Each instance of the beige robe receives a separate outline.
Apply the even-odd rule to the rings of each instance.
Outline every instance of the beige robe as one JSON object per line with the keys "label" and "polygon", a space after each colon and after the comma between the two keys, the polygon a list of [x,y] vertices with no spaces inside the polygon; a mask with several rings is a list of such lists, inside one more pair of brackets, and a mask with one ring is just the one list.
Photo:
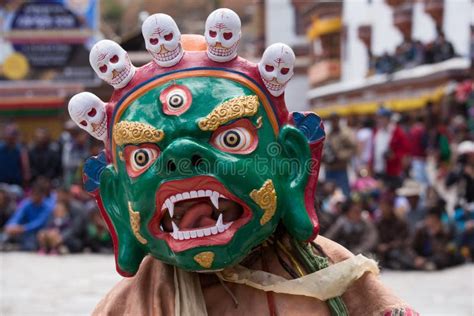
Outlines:
{"label": "beige robe", "polygon": [[[118,283],[98,305],[93,314],[102,316],[109,315],[175,315],[175,292],[173,267],[167,265],[151,257],[146,257],[142,263],[138,272],[133,278],[125,279]],[[201,275],[201,286],[208,315],[269,315],[267,296],[265,292],[243,285],[232,283],[225,283],[238,302],[236,307],[231,296],[224,288],[214,275]],[[385,310],[407,306],[389,290],[381,284],[377,276],[367,273],[348,288],[342,298],[348,309],[350,315],[381,315]],[[275,309],[277,315],[331,315],[325,302],[309,297],[284,294],[272,293]],[[319,236],[316,241],[333,262],[339,262],[353,256],[350,252],[341,246],[323,237]],[[291,279],[269,249],[265,254],[269,272]],[[261,268],[260,263],[256,262],[252,268]]]}

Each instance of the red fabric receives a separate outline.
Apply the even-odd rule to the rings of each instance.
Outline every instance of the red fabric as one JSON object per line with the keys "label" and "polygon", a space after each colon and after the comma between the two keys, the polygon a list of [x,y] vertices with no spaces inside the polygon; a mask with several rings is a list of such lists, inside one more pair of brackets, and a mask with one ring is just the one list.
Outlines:
{"label": "red fabric", "polygon": [[415,123],[409,132],[409,137],[411,145],[411,155],[414,157],[421,158],[425,158],[426,154],[425,145],[423,144],[425,136],[426,131],[422,123]]}
{"label": "red fabric", "polygon": [[394,130],[390,141],[389,148],[389,153],[386,162],[386,174],[389,176],[402,176],[403,166],[402,162],[405,156],[409,153],[410,149],[409,142],[407,137],[403,130],[397,125]]}

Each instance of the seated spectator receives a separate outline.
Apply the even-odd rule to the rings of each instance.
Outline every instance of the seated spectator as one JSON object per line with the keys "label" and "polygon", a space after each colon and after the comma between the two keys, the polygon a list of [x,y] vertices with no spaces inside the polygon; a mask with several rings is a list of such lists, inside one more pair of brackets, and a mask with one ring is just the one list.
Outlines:
{"label": "seated spectator", "polygon": [[375,69],[377,74],[390,74],[394,72],[396,70],[397,66],[397,62],[395,58],[387,53],[384,53],[383,55],[377,58],[376,57],[375,65]]}
{"label": "seated spectator", "polygon": [[409,247],[409,233],[408,224],[404,220],[397,217],[394,211],[394,199],[384,195],[380,200],[380,204],[379,208],[380,214],[380,218],[377,223],[377,227],[379,238],[379,243],[376,248],[376,253],[380,261],[382,266],[392,269],[414,269],[414,257]]}
{"label": "seated spectator", "polygon": [[46,228],[39,231],[37,237],[38,238],[39,252],[44,254],[45,253],[58,254],[59,252],[63,253],[68,252],[66,248],[62,247],[63,242],[62,235],[66,229],[68,229],[71,224],[71,217],[68,209],[65,203],[61,202],[57,202],[55,206],[51,217],[48,222]]}
{"label": "seated spectator", "polygon": [[413,61],[415,65],[420,65],[425,63],[425,51],[426,51],[425,47],[421,41],[417,40],[414,42],[415,54],[414,59]]}
{"label": "seated spectator", "polygon": [[424,190],[421,184],[411,179],[404,180],[404,182],[402,187],[396,190],[397,196],[395,200],[395,211],[399,218],[405,219],[408,223],[411,231],[413,231],[418,223],[423,219],[425,215],[424,202]]}
{"label": "seated spectator", "polygon": [[3,185],[5,186],[0,187],[0,228],[2,228],[14,212],[16,207],[15,202],[12,198],[10,193],[7,188],[7,185]]}
{"label": "seated spectator", "polygon": [[92,202],[88,207],[88,213],[89,213],[85,239],[85,247],[91,251],[97,253],[112,253],[112,240],[103,218],[94,202]]}
{"label": "seated spectator", "polygon": [[335,221],[340,214],[340,209],[342,204],[346,199],[344,195],[341,190],[337,187],[335,183],[331,181],[328,181],[321,184],[320,189],[322,190],[318,190],[320,205],[318,205],[319,212],[318,217],[320,224],[320,233],[323,234]]}
{"label": "seated spectator", "polygon": [[45,196],[46,188],[39,183],[35,183],[30,193],[30,197],[23,201],[9,220],[5,226],[2,238],[2,242],[19,242],[21,250],[36,250],[37,246],[36,237],[37,232],[46,225],[53,208],[51,204],[46,201]]}
{"label": "seated spectator", "polygon": [[423,222],[417,227],[412,244],[412,248],[416,255],[415,264],[418,268],[429,270],[441,269],[461,263],[463,260],[452,241],[453,236],[449,233],[449,229],[441,222],[442,210],[438,207],[429,209]]}
{"label": "seated spectator", "polygon": [[459,202],[469,204],[474,202],[474,142],[470,141],[462,141],[458,146],[458,153],[459,155],[458,160],[455,166],[446,179],[446,186],[456,186],[458,190],[457,191]]}
{"label": "seated spectator", "polygon": [[446,39],[444,33],[440,32],[438,36],[435,41],[434,41],[432,50],[433,52],[433,59],[435,63],[444,61],[454,57],[456,56],[453,45]]}
{"label": "seated spectator", "polygon": [[368,169],[366,168],[361,168],[358,173],[358,177],[357,178],[352,185],[352,189],[355,192],[363,194],[370,194],[375,191],[379,191],[379,184],[377,180],[370,175]]}
{"label": "seated spectator", "polygon": [[43,176],[39,176],[35,182],[39,185],[44,188],[45,192],[45,202],[47,203],[53,208],[56,203],[57,199],[57,192],[53,189],[51,180]]}
{"label": "seated spectator", "polygon": [[417,65],[416,61],[417,53],[417,47],[415,42],[411,39],[407,40],[404,40],[397,48],[396,56],[398,57],[398,62],[402,69],[413,67]]}
{"label": "seated spectator", "polygon": [[[71,197],[70,191],[64,187],[57,189],[56,197],[57,196],[56,208],[47,228],[39,233],[38,238],[41,246],[41,239],[45,240],[45,244],[39,252],[44,253],[50,252],[53,253],[75,253],[83,250],[87,224],[87,214],[82,203]],[[67,214],[63,217],[59,214],[63,213],[63,208]]]}
{"label": "seated spectator", "polygon": [[330,228],[326,233],[324,237],[334,240],[347,248],[355,254],[368,254],[375,249],[378,239],[377,231],[375,227],[368,217],[363,215],[360,199],[356,198],[351,198],[344,203],[342,207],[342,214]]}
{"label": "seated spectator", "polygon": [[462,207],[459,205],[455,208],[454,215],[454,220],[456,239],[457,245],[463,257],[467,260],[474,261],[474,210],[470,210],[466,207]]}

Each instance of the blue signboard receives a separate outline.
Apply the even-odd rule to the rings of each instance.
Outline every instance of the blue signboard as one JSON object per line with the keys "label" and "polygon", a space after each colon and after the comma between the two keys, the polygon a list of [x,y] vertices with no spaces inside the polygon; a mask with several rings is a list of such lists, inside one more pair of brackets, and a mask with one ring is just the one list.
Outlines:
{"label": "blue signboard", "polygon": [[13,1],[3,6],[0,10],[0,27],[4,36],[0,39],[0,81],[33,80],[40,80],[76,83],[80,82],[89,85],[97,83],[96,78],[88,62],[89,49],[95,41],[94,37],[97,31],[98,23],[98,0],[60,0],[56,1]]}

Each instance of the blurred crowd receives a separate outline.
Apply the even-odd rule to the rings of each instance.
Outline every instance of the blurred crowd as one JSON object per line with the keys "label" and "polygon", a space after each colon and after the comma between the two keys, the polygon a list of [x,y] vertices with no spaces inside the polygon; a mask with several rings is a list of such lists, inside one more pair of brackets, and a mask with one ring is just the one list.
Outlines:
{"label": "blurred crowd", "polygon": [[58,140],[52,140],[48,128],[39,128],[35,131],[33,143],[29,144],[20,143],[20,132],[16,124],[7,124],[3,130],[0,150],[0,249],[4,251],[14,250],[37,251],[43,254],[60,254],[87,251],[112,253],[112,241],[95,201],[82,188],[82,166],[89,156],[98,154],[102,145],[89,137],[87,133],[76,127],[75,123],[68,121]]}
{"label": "blurred crowd", "polygon": [[337,114],[331,115],[323,157],[325,175],[318,188],[321,234],[340,243],[355,253],[361,253],[376,257],[382,266],[393,269],[414,269],[431,270],[440,269],[473,260],[474,254],[474,150],[473,133],[469,128],[466,120],[467,114],[454,115],[448,118],[442,118],[433,111],[433,104],[428,104],[424,109],[405,113],[401,115],[381,106],[374,117],[349,117],[345,125]]}
{"label": "blurred crowd", "polygon": [[453,45],[446,38],[442,31],[438,30],[438,35],[434,41],[427,43],[422,43],[421,41],[411,39],[403,41],[396,49],[393,55],[386,53],[380,56],[373,56],[371,63],[371,67],[376,74],[390,74],[399,70],[412,68],[424,64],[433,64],[447,60],[456,56]]}
{"label": "blurred crowd", "polygon": [[[382,266],[394,269],[440,269],[472,260],[474,255],[474,132],[467,119],[468,113],[453,113],[451,117],[443,118],[437,111],[430,102],[422,110],[395,114],[382,105],[375,115],[340,118],[336,113],[326,120],[327,136],[323,156],[323,169],[318,190],[319,216],[322,234],[340,243],[354,252],[376,257]],[[0,144],[0,245],[2,250],[27,250],[47,254],[85,252],[112,252],[112,241],[95,202],[82,188],[82,167],[86,158],[99,153],[103,146],[71,122],[67,122],[63,132],[57,140],[52,140],[46,127],[37,129],[31,144],[20,143],[20,133],[16,125],[10,123],[4,127]]]}

